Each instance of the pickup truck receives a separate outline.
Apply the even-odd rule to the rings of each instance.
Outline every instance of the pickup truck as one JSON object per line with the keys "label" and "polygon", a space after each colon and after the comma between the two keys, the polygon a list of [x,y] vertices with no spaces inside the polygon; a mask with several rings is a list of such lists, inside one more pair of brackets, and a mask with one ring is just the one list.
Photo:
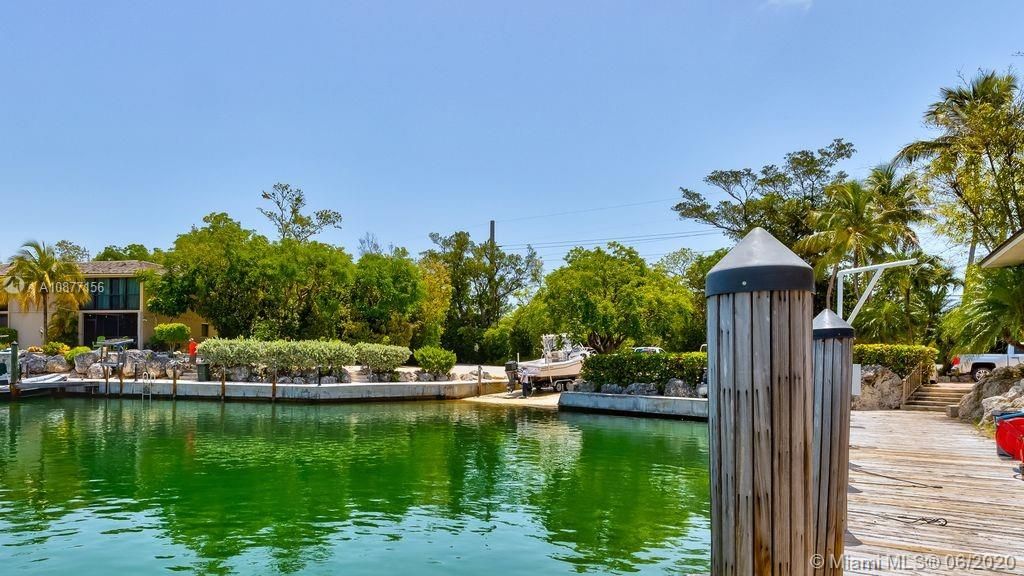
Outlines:
{"label": "pickup truck", "polygon": [[966,354],[953,357],[951,364],[951,373],[956,374],[970,374],[974,381],[979,381],[989,375],[996,368],[1018,365],[1024,363],[1024,354],[1010,345],[1006,347],[1005,352],[1001,350],[986,354]]}

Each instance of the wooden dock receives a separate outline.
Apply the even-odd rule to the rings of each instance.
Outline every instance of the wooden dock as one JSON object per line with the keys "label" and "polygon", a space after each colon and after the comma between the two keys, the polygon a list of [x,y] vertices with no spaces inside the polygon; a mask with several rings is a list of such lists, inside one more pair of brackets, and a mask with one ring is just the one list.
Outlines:
{"label": "wooden dock", "polygon": [[[852,412],[848,532],[846,538],[846,574],[911,574],[915,575],[984,574],[1024,574],[1024,481],[1014,477],[1016,464],[996,456],[994,441],[977,432],[973,427],[934,413],[899,411]],[[943,518],[947,525],[907,523],[917,518]]]}

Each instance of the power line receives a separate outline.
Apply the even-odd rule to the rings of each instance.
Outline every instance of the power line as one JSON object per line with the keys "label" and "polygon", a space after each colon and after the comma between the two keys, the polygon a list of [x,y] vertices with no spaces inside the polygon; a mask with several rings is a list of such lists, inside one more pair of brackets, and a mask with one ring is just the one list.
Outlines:
{"label": "power line", "polygon": [[524,249],[528,247],[539,248],[551,248],[618,241],[633,243],[655,241],[720,234],[719,230],[708,230],[704,231],[693,231],[638,235],[570,240],[563,240],[533,243],[503,244],[499,246],[503,249]]}
{"label": "power line", "polygon": [[675,200],[678,200],[677,196],[664,198],[653,200],[609,206],[588,208],[576,210],[545,214],[519,217],[507,219],[497,221],[503,223],[544,218],[599,211],[648,205]]}

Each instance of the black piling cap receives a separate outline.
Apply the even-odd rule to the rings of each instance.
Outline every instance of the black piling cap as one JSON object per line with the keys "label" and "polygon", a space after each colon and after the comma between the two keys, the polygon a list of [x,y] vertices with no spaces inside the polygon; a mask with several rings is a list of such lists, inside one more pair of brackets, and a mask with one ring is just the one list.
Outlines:
{"label": "black piling cap", "polygon": [[825,309],[814,318],[813,323],[813,338],[817,340],[826,339],[852,338],[855,334],[854,328],[830,309]]}
{"label": "black piling cap", "polygon": [[709,271],[706,280],[706,296],[740,292],[767,291],[814,291],[814,276],[812,268],[794,253],[765,230],[758,227],[749,232],[742,240]]}

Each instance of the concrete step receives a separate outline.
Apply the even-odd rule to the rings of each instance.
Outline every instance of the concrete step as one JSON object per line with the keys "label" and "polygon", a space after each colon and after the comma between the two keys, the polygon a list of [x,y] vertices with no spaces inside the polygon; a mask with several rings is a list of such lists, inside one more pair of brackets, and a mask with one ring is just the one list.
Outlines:
{"label": "concrete step", "polygon": [[938,392],[926,392],[922,393],[918,392],[913,395],[912,398],[944,399],[950,399],[958,401],[965,396],[962,394]]}
{"label": "concrete step", "polygon": [[947,401],[939,400],[928,400],[912,399],[905,403],[905,405],[931,406],[935,406],[944,407],[950,405],[951,403]]}
{"label": "concrete step", "polygon": [[946,408],[937,406],[919,406],[907,404],[902,407],[903,410],[914,411],[924,411],[944,413]]}

